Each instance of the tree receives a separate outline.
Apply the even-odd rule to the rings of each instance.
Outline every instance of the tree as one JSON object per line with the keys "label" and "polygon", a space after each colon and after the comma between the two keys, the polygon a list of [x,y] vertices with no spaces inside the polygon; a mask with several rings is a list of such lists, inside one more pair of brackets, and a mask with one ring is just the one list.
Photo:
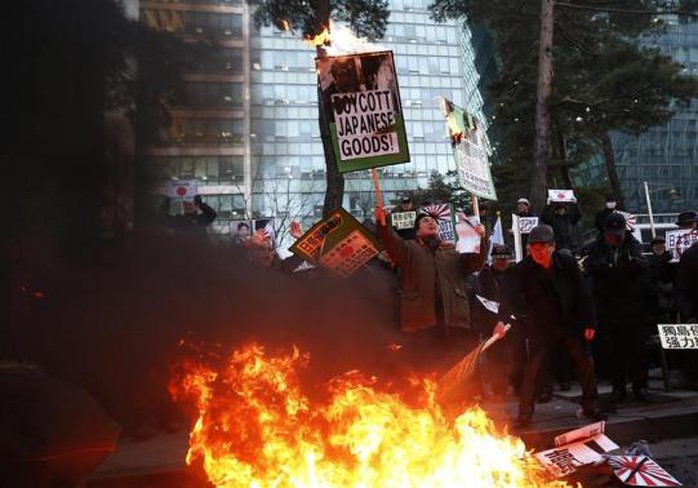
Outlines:
{"label": "tree", "polygon": [[[260,2],[254,16],[257,26],[267,26],[272,25],[280,29],[289,30],[300,33],[304,38],[313,38],[324,30],[329,30],[331,18],[347,22],[357,35],[372,40],[383,38],[389,14],[387,0],[265,0]],[[325,157],[327,185],[323,210],[324,215],[342,206],[344,187],[344,177],[338,170],[334,160],[333,150],[329,133],[329,123],[321,107],[318,119]],[[317,46],[317,56],[322,57],[326,55],[324,46]],[[321,99],[318,87],[318,99]]]}
{"label": "tree", "polygon": [[[554,17],[556,36],[553,51],[556,80],[548,105],[551,112],[550,136],[552,141],[551,156],[544,180],[549,184],[559,178],[555,183],[570,184],[569,168],[589,158],[600,149],[605,156],[611,180],[615,171],[608,132],[614,130],[641,131],[652,125],[666,121],[677,107],[696,94],[695,81],[680,74],[680,66],[658,52],[642,48],[637,40],[652,33],[660,33],[662,28],[661,15],[668,8],[660,2],[636,0],[614,0],[596,4],[557,2]],[[499,160],[493,171],[498,183],[498,191],[503,198],[514,198],[526,191],[522,175],[528,173],[535,154],[536,138],[531,122],[535,116],[536,87],[541,74],[531,69],[535,64],[530,46],[537,45],[540,33],[537,29],[539,13],[532,2],[501,0],[487,2],[471,0],[437,0],[432,7],[436,19],[454,18],[467,13],[471,22],[479,22],[494,31],[502,64],[501,77],[490,89],[496,103],[495,120],[502,136],[498,153]],[[692,15],[690,1],[679,4],[682,15]]]}

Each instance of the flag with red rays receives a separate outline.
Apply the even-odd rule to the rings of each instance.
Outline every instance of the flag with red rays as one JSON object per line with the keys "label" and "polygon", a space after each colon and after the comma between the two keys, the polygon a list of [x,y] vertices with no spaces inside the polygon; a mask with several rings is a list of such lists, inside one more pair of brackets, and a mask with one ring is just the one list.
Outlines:
{"label": "flag with red rays", "polygon": [[671,487],[682,486],[680,482],[673,477],[653,460],[647,456],[608,456],[608,462],[617,478],[625,484],[631,486],[656,487]]}

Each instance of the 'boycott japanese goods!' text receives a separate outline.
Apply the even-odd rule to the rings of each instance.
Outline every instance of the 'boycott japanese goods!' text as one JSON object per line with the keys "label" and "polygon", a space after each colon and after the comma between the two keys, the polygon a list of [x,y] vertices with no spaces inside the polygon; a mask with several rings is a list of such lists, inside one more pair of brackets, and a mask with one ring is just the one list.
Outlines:
{"label": "'boycott japanese goods!' text", "polygon": [[395,120],[392,94],[390,90],[370,90],[360,92],[337,94],[332,95],[332,103],[335,119],[341,160],[347,160],[389,154],[399,153],[398,138],[395,128]]}

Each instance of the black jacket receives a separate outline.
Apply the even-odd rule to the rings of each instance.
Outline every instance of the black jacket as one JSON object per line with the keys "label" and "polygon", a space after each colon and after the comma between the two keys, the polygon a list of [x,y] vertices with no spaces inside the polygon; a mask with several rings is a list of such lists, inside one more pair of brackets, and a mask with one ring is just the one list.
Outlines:
{"label": "black jacket", "polygon": [[547,270],[539,265],[529,256],[511,268],[507,286],[507,304],[511,304],[513,314],[525,325],[526,332],[530,335],[554,338],[566,334],[580,335],[585,328],[595,329],[593,305],[588,291],[584,285],[581,272],[574,257],[556,251],[553,255],[553,266]]}
{"label": "black jacket", "polygon": [[615,248],[606,244],[602,238],[598,239],[590,248],[589,255],[585,262],[585,268],[592,280],[593,295],[599,323],[612,322],[620,322],[630,325],[638,325],[644,321],[647,310],[645,306],[646,292],[646,285],[648,281],[646,259],[642,257],[640,243],[627,231],[620,247]]}
{"label": "black jacket", "polygon": [[683,253],[678,268],[676,279],[676,287],[678,307],[682,322],[686,323],[690,321],[694,324],[698,319],[698,244],[693,244],[688,250]]}

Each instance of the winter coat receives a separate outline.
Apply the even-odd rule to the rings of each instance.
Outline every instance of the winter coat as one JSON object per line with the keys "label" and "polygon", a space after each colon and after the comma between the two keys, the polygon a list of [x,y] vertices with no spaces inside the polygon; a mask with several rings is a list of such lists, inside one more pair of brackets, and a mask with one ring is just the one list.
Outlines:
{"label": "winter coat", "polygon": [[541,218],[542,222],[552,227],[554,231],[556,250],[567,249],[571,251],[576,251],[576,225],[581,217],[581,213],[577,204],[566,205],[567,213],[562,215],[556,214],[553,207],[549,205],[545,208]]}
{"label": "winter coat", "polygon": [[567,254],[556,252],[553,255],[553,263],[550,269],[545,269],[528,256],[510,269],[507,289],[507,299],[503,302],[513,307],[511,311],[523,325],[528,336],[554,339],[563,335],[581,335],[584,329],[595,328],[594,312],[591,297],[583,282],[582,274],[575,259]]}
{"label": "winter coat", "polygon": [[400,312],[401,330],[411,332],[439,325],[436,311],[437,305],[440,301],[443,312],[443,325],[447,327],[470,329],[471,325],[469,306],[465,285],[465,278],[468,274],[481,269],[485,262],[489,246],[488,238],[482,237],[479,254],[471,253],[461,254],[450,248],[430,249],[419,240],[407,241],[399,237],[391,227],[378,224],[378,233],[389,255],[402,272],[400,291]]}
{"label": "winter coat", "polygon": [[648,272],[646,259],[642,257],[640,243],[627,231],[621,245],[616,248],[609,245],[601,238],[592,245],[585,263],[585,269],[591,278],[594,301],[598,317],[599,323],[621,323],[629,325],[638,325],[644,321],[646,313],[645,303],[646,295],[646,285],[648,281]]}
{"label": "winter coat", "polygon": [[682,322],[686,323],[690,322],[695,324],[698,320],[698,244],[693,244],[690,248],[683,253],[679,264],[676,279],[676,287],[678,307]]}

